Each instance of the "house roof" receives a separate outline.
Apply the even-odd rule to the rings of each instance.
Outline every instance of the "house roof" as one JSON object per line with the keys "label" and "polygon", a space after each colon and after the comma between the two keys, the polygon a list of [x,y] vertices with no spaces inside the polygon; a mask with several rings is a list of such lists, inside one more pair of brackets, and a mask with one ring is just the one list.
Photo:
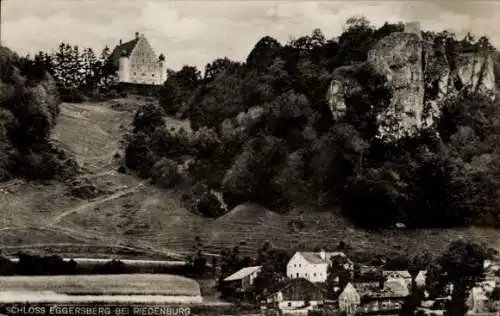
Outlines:
{"label": "house roof", "polygon": [[407,284],[401,279],[391,279],[387,281],[386,281],[382,290],[381,293],[384,297],[405,297],[409,295],[409,290]]}
{"label": "house roof", "polygon": [[380,286],[379,282],[356,282],[358,283],[354,283],[354,287],[357,291],[361,297],[371,297],[376,296],[379,291]]}
{"label": "house roof", "polygon": [[321,259],[321,252],[297,252],[300,253],[309,263],[316,264],[321,264],[330,262],[331,257],[339,256],[343,257],[347,257],[346,256],[343,252],[325,252],[325,256],[326,260]]}
{"label": "house roof", "polygon": [[261,269],[262,266],[250,266],[252,267],[247,267],[243,268],[229,276],[224,279],[224,281],[233,281],[240,280],[244,278]]}
{"label": "house roof", "polygon": [[353,284],[353,286],[357,291],[361,298],[367,300],[373,299],[390,298],[400,298],[405,297],[409,295],[409,291],[407,287],[402,280],[392,279],[385,283],[383,288],[381,290],[379,282],[358,282]]}
{"label": "house roof", "polygon": [[417,275],[416,278],[426,278],[427,272],[426,270],[420,270]]}
{"label": "house roof", "polygon": [[360,265],[359,267],[360,273],[364,274],[369,273],[377,273],[381,271],[381,269],[379,267],[370,265]]}
{"label": "house roof", "polygon": [[411,280],[411,274],[406,270],[384,270],[382,273],[383,277],[386,278],[401,278],[405,279],[410,278]]}
{"label": "house roof", "polygon": [[271,291],[269,297],[279,292],[281,292],[285,300],[303,300],[308,297],[313,300],[319,300],[324,299],[325,289],[318,285],[309,281],[309,280],[302,278],[296,278],[292,279],[289,279],[284,282],[276,287]]}
{"label": "house roof", "polygon": [[361,294],[357,288],[358,287],[356,287],[351,283],[349,283],[344,287],[343,292],[358,292],[358,294]]}
{"label": "house roof", "polygon": [[132,40],[121,44],[116,46],[110,56],[110,60],[117,65],[120,57],[123,56],[129,57],[139,40],[139,38],[136,38]]}

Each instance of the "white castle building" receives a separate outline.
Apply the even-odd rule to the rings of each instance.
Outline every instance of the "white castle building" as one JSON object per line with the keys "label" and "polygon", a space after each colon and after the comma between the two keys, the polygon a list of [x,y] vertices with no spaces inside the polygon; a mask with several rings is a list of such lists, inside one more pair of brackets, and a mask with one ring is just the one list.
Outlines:
{"label": "white castle building", "polygon": [[167,80],[167,72],[165,58],[163,54],[157,56],[144,35],[136,32],[134,39],[123,44],[121,39],[120,44],[116,46],[111,55],[111,60],[118,69],[118,78],[119,82],[136,84],[161,85]]}

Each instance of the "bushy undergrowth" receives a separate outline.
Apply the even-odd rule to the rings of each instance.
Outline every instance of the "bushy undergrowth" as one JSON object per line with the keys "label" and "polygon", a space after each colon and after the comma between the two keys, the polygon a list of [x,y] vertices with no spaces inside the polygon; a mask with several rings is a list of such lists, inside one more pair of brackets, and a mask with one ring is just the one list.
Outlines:
{"label": "bushy undergrowth", "polygon": [[30,179],[64,179],[75,173],[77,168],[76,163],[66,154],[49,141],[50,132],[56,123],[56,119],[59,114],[59,99],[56,84],[48,73],[38,68],[30,61],[19,57],[7,48],[0,47],[0,107],[0,182],[16,177],[24,177]]}
{"label": "bushy undergrowth", "polygon": [[[311,209],[340,206],[344,214],[359,225],[376,229],[401,221],[412,227],[433,226],[437,227],[476,224],[496,225],[499,215],[500,187],[499,142],[498,138],[500,105],[481,95],[463,92],[446,100],[443,105],[441,118],[434,127],[413,138],[406,138],[390,144],[382,143],[376,137],[376,116],[387,107],[391,94],[383,77],[378,75],[364,62],[370,48],[382,37],[392,32],[401,30],[401,25],[387,24],[376,30],[365,19],[351,19],[339,39],[326,40],[319,30],[283,45],[267,35],[257,43],[244,63],[233,62],[223,57],[206,66],[204,78],[195,67],[186,66],[179,71],[171,73],[161,92],[160,106],[150,105],[139,110],[134,122],[135,130],[126,149],[126,165],[144,177],[150,177],[170,187],[180,184],[196,185],[204,190],[191,190],[184,197],[196,205],[207,192],[221,193],[228,210],[241,202],[251,201],[282,211],[300,204],[310,205]],[[346,98],[347,114],[340,119],[334,118],[324,98],[335,68],[352,65],[352,75],[362,86]],[[166,113],[189,119],[195,133],[170,132],[164,122]],[[219,203],[206,202],[214,211],[201,212],[206,216],[219,216],[222,212]],[[452,36],[447,35],[447,42],[458,43]],[[442,34],[424,33],[439,38]]]}

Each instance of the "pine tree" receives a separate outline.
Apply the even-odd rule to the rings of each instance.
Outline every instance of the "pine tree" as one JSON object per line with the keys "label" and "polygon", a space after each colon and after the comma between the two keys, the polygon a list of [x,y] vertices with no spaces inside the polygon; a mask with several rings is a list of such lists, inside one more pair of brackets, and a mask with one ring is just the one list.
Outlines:
{"label": "pine tree", "polygon": [[116,74],[117,69],[110,59],[111,55],[111,51],[107,44],[103,50],[102,50],[100,58],[100,74],[99,87],[104,90],[107,90],[115,86],[118,81]]}
{"label": "pine tree", "polygon": [[61,43],[58,48],[58,50],[53,59],[54,61],[54,75],[57,82],[60,88],[68,89],[71,85],[72,79],[70,75],[71,73],[71,67],[72,53],[71,46],[66,43]]}
{"label": "pine tree", "polygon": [[85,84],[84,85],[86,89],[91,90],[97,88],[97,84],[100,73],[100,63],[95,54],[92,48],[85,48],[82,54],[84,80]]}
{"label": "pine tree", "polygon": [[72,50],[71,59],[70,77],[72,78],[71,87],[74,89],[78,89],[82,87],[85,83],[86,76],[85,71],[86,71],[85,62],[82,57],[79,47],[75,45]]}

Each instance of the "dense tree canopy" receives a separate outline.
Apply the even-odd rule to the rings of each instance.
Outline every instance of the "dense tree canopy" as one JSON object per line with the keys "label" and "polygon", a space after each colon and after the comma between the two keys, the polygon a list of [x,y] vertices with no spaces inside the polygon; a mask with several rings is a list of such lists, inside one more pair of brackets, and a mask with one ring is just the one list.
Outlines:
{"label": "dense tree canopy", "polygon": [[76,171],[76,163],[63,152],[50,143],[49,136],[59,112],[59,98],[56,84],[40,60],[21,58],[4,46],[0,48],[0,182],[18,176],[33,179],[42,179],[63,178],[70,175]]}
{"label": "dense tree canopy", "polygon": [[[167,113],[189,119],[192,129],[204,132],[210,145],[204,147],[200,141],[185,134],[172,134],[164,126],[135,131],[127,152],[127,166],[149,177],[156,162],[165,157],[183,165],[189,156],[191,163],[181,182],[204,185],[207,189],[222,193],[229,208],[247,200],[283,211],[297,204],[325,207],[341,206],[342,213],[359,225],[376,228],[403,222],[409,226],[447,226],[477,224],[497,224],[500,207],[498,121],[500,106],[490,99],[474,93],[459,93],[442,104],[442,114],[434,128],[423,131],[415,137],[401,139],[392,143],[382,143],[374,137],[377,129],[377,115],[387,108],[391,94],[384,79],[364,63],[368,52],[379,39],[393,32],[401,31],[404,25],[387,23],[376,29],[363,17],[348,19],[342,34],[337,39],[326,39],[318,28],[309,35],[294,39],[284,45],[268,35],[256,43],[243,64],[221,57],[206,65],[204,77],[195,67],[186,66],[179,71],[171,73],[161,92],[160,104]],[[347,112],[343,118],[333,117],[325,97],[334,70],[340,67],[348,71],[361,87],[346,98]],[[446,53],[452,59],[458,49],[487,46],[487,39],[458,41],[451,33],[422,32],[426,39],[448,43]],[[218,210],[207,214],[221,214]]]}

